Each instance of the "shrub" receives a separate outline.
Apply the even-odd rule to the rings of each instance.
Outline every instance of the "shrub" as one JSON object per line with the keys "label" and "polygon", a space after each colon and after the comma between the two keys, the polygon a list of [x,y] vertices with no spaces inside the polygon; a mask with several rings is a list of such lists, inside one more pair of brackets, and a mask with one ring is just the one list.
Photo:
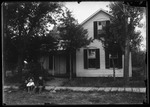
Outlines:
{"label": "shrub", "polygon": [[135,67],[143,67],[145,64],[145,55],[146,55],[144,51],[140,51],[138,52],[132,52],[132,66]]}

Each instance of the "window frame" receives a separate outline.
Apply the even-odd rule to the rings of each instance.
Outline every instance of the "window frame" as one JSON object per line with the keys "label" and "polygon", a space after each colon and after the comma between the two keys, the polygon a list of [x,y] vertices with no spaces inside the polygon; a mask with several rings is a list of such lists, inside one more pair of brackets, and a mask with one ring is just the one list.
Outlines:
{"label": "window frame", "polygon": [[[87,67],[91,69],[95,68],[94,69],[96,68],[96,53],[97,55],[96,50],[97,49],[87,49]],[[89,54],[91,50],[92,52],[94,50],[95,52],[95,58],[89,58]],[[95,60],[94,63],[95,63],[94,67],[93,67],[88,66],[92,64],[88,63],[92,61],[89,60]]]}
{"label": "window frame", "polygon": [[[115,69],[118,64],[119,57],[118,56],[118,52],[116,52],[115,55],[117,57],[113,57],[109,56],[109,68],[113,68],[113,64],[112,63],[113,59],[118,61],[114,62],[116,61],[113,62],[116,63],[115,66]],[[113,55],[111,54],[109,53],[109,55]],[[111,65],[112,65],[112,66],[111,67]]]}
{"label": "window frame", "polygon": [[[104,33],[103,27],[104,28],[107,24],[108,22],[107,21],[109,21],[110,24],[110,20],[105,20],[105,21],[96,21],[97,23],[97,28],[96,26],[97,30],[96,29],[97,34],[96,32],[98,38],[98,35],[102,35],[100,34]],[[102,27],[102,29],[98,29],[98,25],[99,27],[101,25]],[[104,25],[101,23],[106,23]],[[101,24],[99,24],[100,22]]]}
{"label": "window frame", "polygon": [[[110,59],[111,52],[108,52],[108,50],[105,50],[105,63],[106,69],[112,69],[113,68],[112,59],[111,57]],[[117,59],[117,61],[115,63],[115,68],[118,69],[122,69],[123,67],[122,63],[123,65],[122,59],[123,61],[122,56],[123,55],[121,50],[121,53],[120,51],[116,51],[116,55],[117,53],[116,57],[117,56],[115,60]]]}
{"label": "window frame", "polygon": [[[99,69],[100,67],[100,49],[96,48],[97,49],[84,49],[84,69]],[[89,56],[88,55],[90,50],[95,50],[95,58],[89,58]],[[89,64],[90,60],[94,60],[96,61],[94,61],[95,63],[94,67],[90,67],[89,65],[91,64]],[[93,61],[91,61],[91,62],[92,62]]]}

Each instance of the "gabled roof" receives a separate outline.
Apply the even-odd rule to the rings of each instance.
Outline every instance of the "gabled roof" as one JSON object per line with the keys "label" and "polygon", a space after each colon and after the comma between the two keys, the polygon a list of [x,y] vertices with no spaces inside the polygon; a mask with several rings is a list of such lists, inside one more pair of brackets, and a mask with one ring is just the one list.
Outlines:
{"label": "gabled roof", "polygon": [[88,21],[100,12],[103,12],[111,17],[113,17],[111,14],[106,11],[102,9],[100,9],[98,10],[86,19],[79,25],[82,25]]}

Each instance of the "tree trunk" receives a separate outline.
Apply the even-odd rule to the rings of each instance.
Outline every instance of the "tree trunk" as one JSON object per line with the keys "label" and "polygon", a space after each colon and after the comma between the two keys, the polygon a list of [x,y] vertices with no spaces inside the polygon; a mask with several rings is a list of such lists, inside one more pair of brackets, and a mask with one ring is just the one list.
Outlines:
{"label": "tree trunk", "polygon": [[52,74],[54,77],[54,69],[55,65],[54,67],[55,63],[55,56],[53,54],[53,67]]}
{"label": "tree trunk", "polygon": [[2,10],[2,14],[3,18],[2,16],[3,24],[2,30],[4,33],[3,32],[3,36],[2,40],[3,38],[2,43],[2,47],[3,45],[2,50],[3,48],[2,52],[3,50],[2,57],[3,63],[2,67],[3,65],[2,69],[3,67],[4,78],[5,80],[6,76],[6,64],[5,60],[6,62],[5,58],[6,60],[5,56],[6,58],[5,54],[5,50],[6,52],[5,47],[6,41],[4,41],[4,37],[5,39],[7,35],[7,15],[6,8],[4,8],[4,4],[3,2]]}
{"label": "tree trunk", "polygon": [[18,74],[19,80],[22,80],[22,74],[23,62],[23,57],[24,56],[20,55],[18,57]]}
{"label": "tree trunk", "polygon": [[113,66],[113,76],[115,82],[115,69],[114,58],[112,58]]}
{"label": "tree trunk", "polygon": [[129,44],[130,40],[129,42],[129,36],[127,32],[128,32],[128,18],[127,11],[125,5],[123,5],[124,7],[125,21],[125,39],[126,37],[125,44],[125,52],[124,56],[125,54],[124,59],[124,83],[127,84],[129,80]]}
{"label": "tree trunk", "polygon": [[3,72],[3,76],[5,80],[6,78],[6,63],[4,59],[4,53],[2,59],[3,57],[3,63],[2,67],[3,69],[2,68]]}
{"label": "tree trunk", "polygon": [[69,60],[70,58],[69,62],[70,68],[69,72],[70,70],[69,75],[70,73],[69,78],[71,81],[72,77],[72,62],[71,64],[72,60],[72,57],[70,53],[69,58],[70,56]]}
{"label": "tree trunk", "polygon": [[127,38],[126,42],[127,46],[126,44],[125,50],[124,63],[124,76],[125,82],[128,82],[129,80],[129,40]]}

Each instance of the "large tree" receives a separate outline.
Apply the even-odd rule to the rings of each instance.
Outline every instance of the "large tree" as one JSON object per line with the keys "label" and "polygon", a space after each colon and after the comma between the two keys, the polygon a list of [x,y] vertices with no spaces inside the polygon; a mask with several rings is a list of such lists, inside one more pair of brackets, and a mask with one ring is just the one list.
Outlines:
{"label": "large tree", "polygon": [[72,72],[73,68],[72,63],[73,57],[76,56],[76,50],[77,50],[82,47],[87,45],[93,40],[90,38],[88,38],[87,30],[85,30],[82,26],[78,24],[77,20],[73,17],[72,13],[66,8],[65,7],[64,13],[62,18],[60,18],[60,22],[61,22],[59,26],[58,25],[58,29],[60,33],[60,40],[62,40],[63,41],[61,45],[62,45],[63,49],[64,49],[70,58],[69,57],[70,61],[70,71],[69,69],[70,73],[69,73],[70,75],[70,80],[72,77]]}
{"label": "large tree", "polygon": [[138,7],[127,5],[126,5],[122,2],[113,2],[109,4],[110,12],[113,16],[113,17],[110,24],[104,28],[105,32],[100,36],[103,36],[103,38],[98,38],[103,42],[104,48],[112,52],[112,53],[116,51],[117,47],[115,50],[116,45],[118,45],[121,49],[125,56],[124,57],[124,75],[125,81],[129,79],[128,76],[129,78],[129,53],[131,50],[132,49],[138,48],[142,39],[142,37],[140,34],[140,32],[136,32],[135,29],[137,26],[141,25],[140,22],[143,16],[143,9],[142,7]]}
{"label": "large tree", "polygon": [[[46,40],[46,38],[48,38],[48,40],[53,40],[47,28],[48,24],[53,24],[55,23],[55,19],[50,15],[53,14],[57,14],[59,13],[61,9],[61,5],[59,3],[47,2],[6,2],[8,3],[3,3],[3,8],[4,32],[4,36],[2,37],[7,38],[5,42],[4,40],[4,55],[5,58],[9,56],[8,53],[10,46],[13,45],[13,50],[11,51],[17,51],[18,67],[18,71],[20,75],[21,78],[22,74],[23,62],[25,59],[37,59],[37,51],[43,42],[44,44]],[[48,48],[53,48],[54,44],[55,45],[52,41],[48,42],[46,42],[50,47]],[[12,44],[10,45],[5,45],[6,44]],[[47,35],[48,33],[48,37],[45,37]]]}

